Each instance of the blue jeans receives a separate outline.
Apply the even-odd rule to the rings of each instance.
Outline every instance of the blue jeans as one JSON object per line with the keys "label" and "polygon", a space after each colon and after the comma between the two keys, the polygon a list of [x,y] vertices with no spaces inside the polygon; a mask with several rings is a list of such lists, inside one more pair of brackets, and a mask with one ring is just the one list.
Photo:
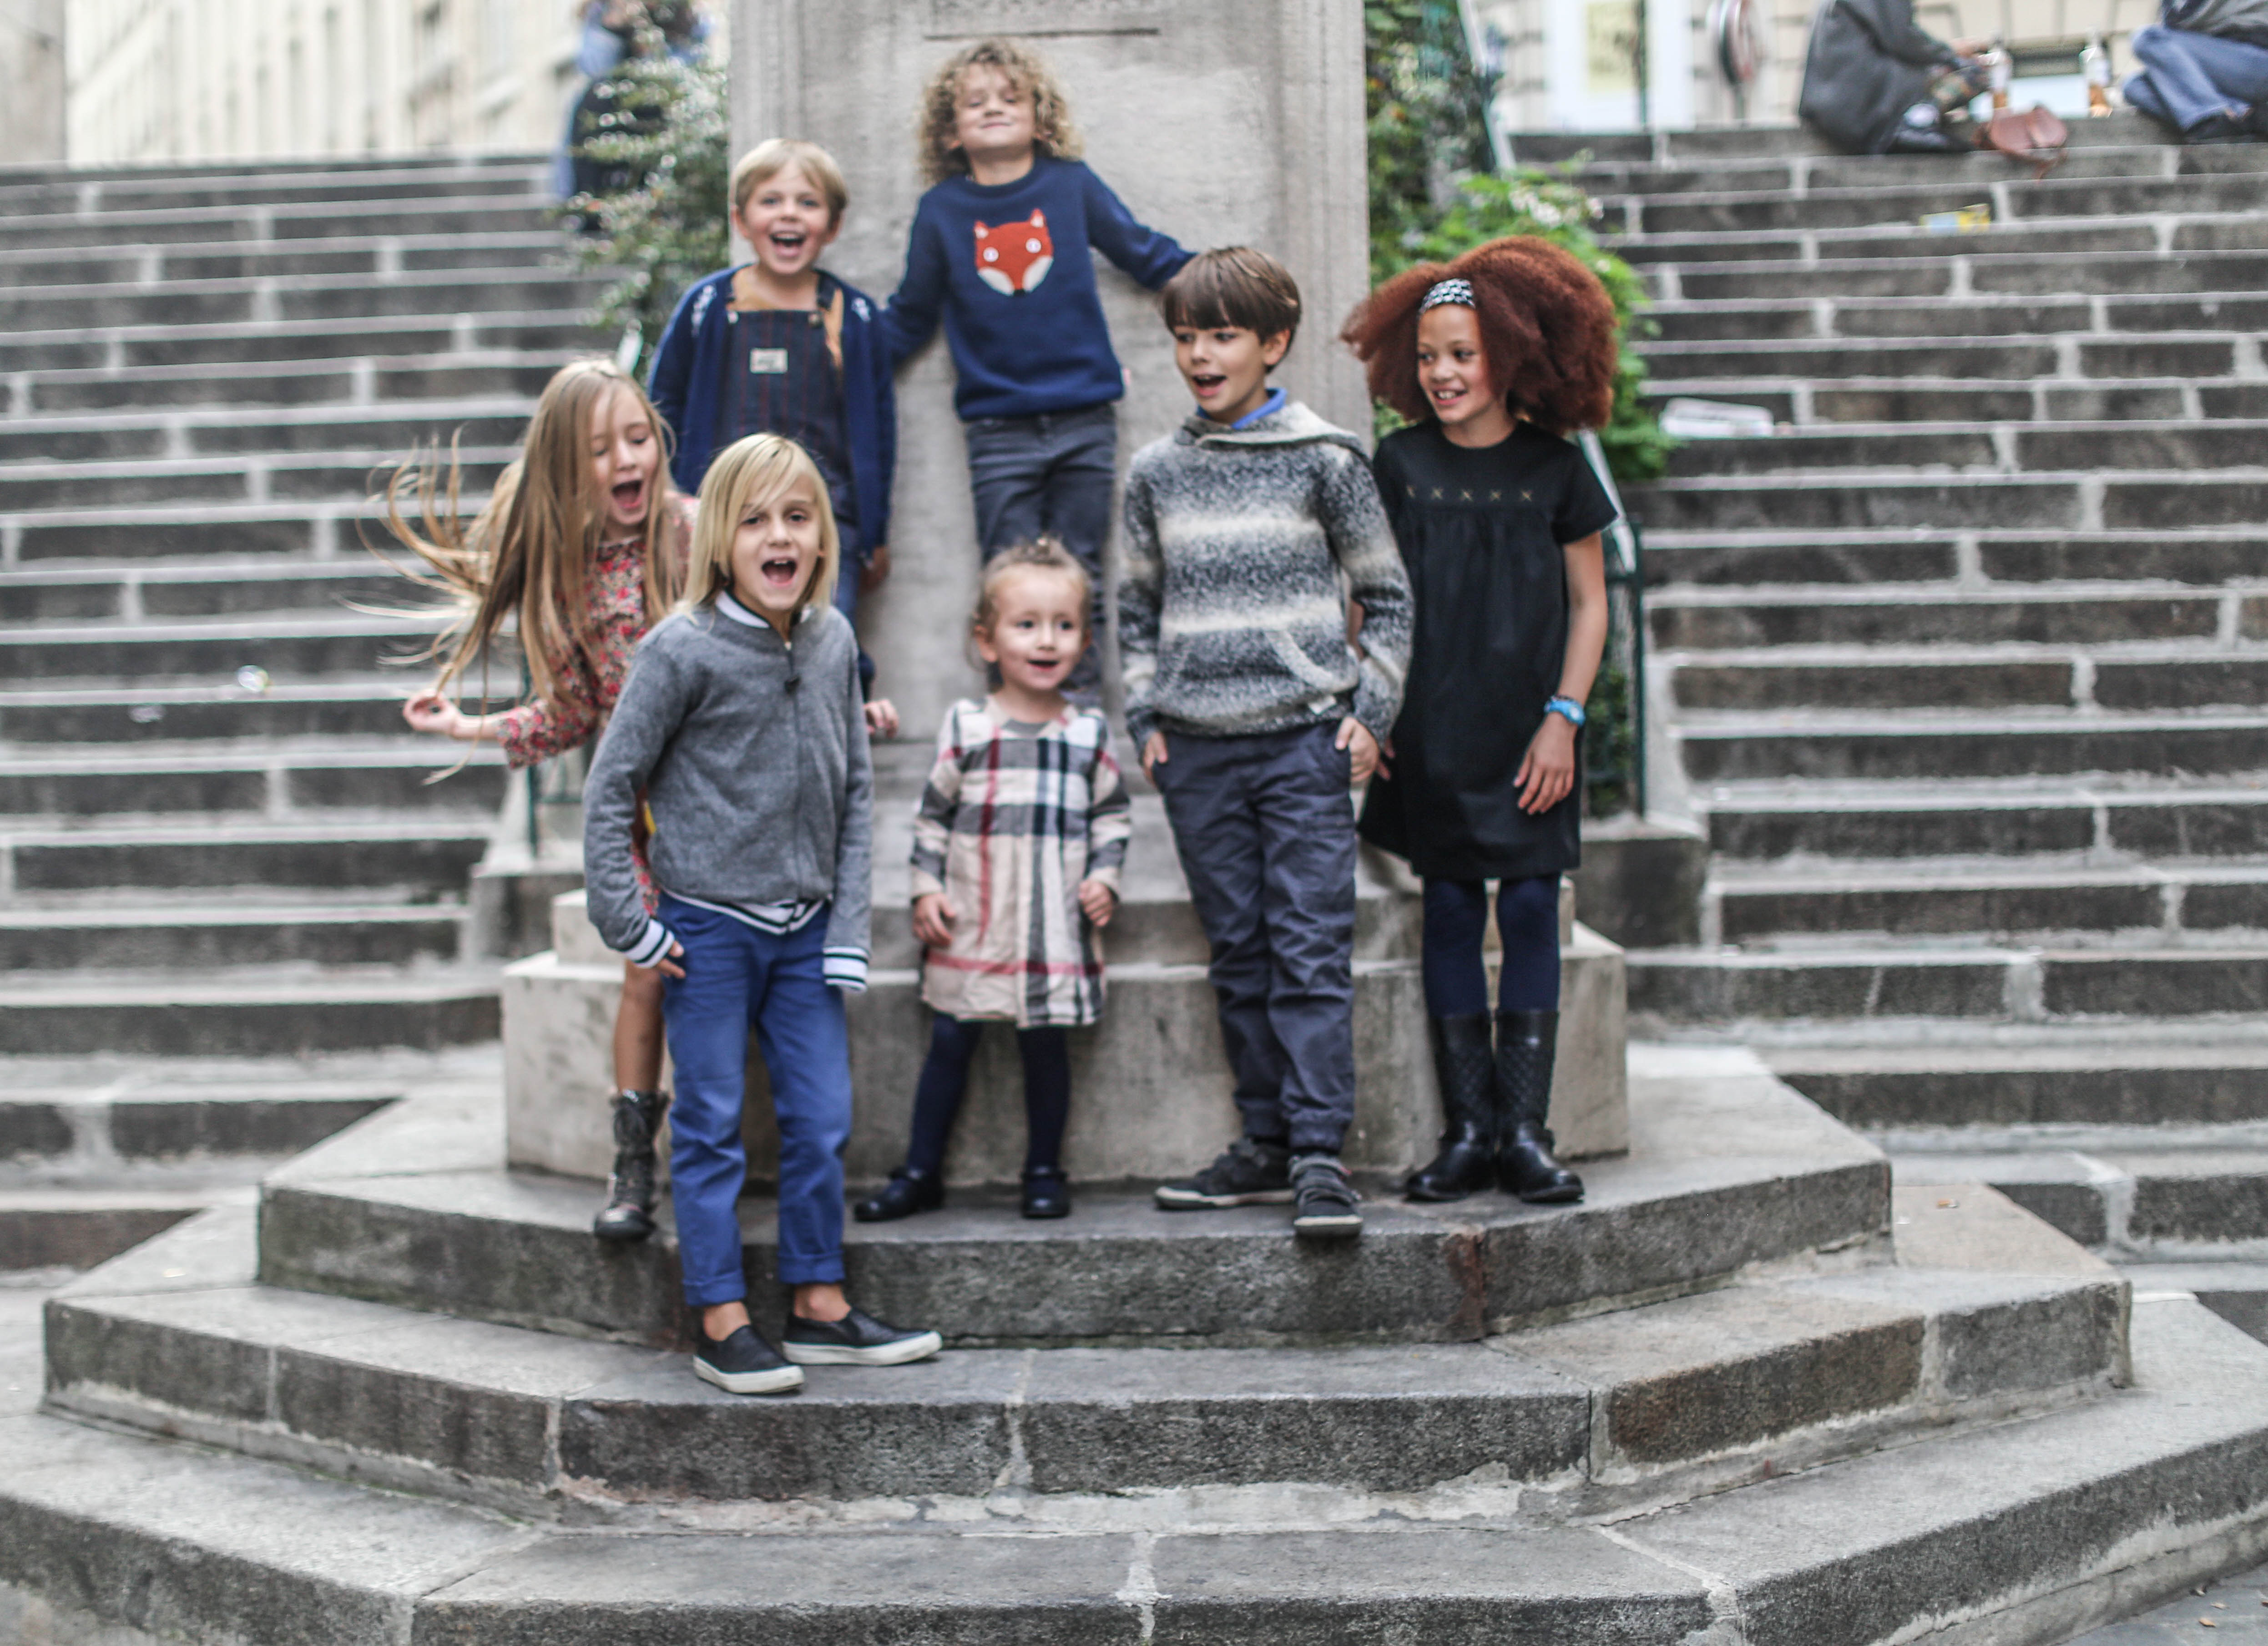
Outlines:
{"label": "blue jeans", "polygon": [[1323,724],[1274,733],[1212,738],[1167,731],[1167,758],[1154,771],[1211,956],[1210,974],[1246,1135],[1288,1143],[1297,1152],[1337,1153],[1353,1117],[1352,971],[1357,850],[1347,751],[1335,749],[1336,717]]}
{"label": "blue jeans", "polygon": [[1104,624],[1104,550],[1110,525],[1116,469],[1116,408],[1108,404],[1027,417],[977,419],[964,427],[979,543],[986,559],[1012,545],[1046,535],[1056,536],[1086,569],[1091,583],[1090,649],[1075,668],[1066,685],[1091,690],[1099,675],[1099,648]]}
{"label": "blue jeans", "polygon": [[2130,46],[2144,70],[2128,78],[2122,89],[2129,103],[2155,119],[2185,132],[2216,114],[2232,121],[2242,119],[2255,105],[2268,100],[2268,48],[2228,39],[2153,25],[2136,31]]}
{"label": "blue jeans", "polygon": [[824,912],[795,933],[776,936],[664,894],[659,915],[683,944],[685,978],[666,980],[663,1011],[676,1085],[671,1111],[673,1194],[686,1303],[699,1309],[746,1298],[737,1204],[745,1179],[746,1155],[740,1134],[748,1032],[753,1024],[770,1078],[780,1138],[777,1276],[787,1286],[842,1281],[843,1183],[841,1153],[850,1130],[851,1095],[844,1009],[841,994],[823,981],[821,960],[827,922]]}

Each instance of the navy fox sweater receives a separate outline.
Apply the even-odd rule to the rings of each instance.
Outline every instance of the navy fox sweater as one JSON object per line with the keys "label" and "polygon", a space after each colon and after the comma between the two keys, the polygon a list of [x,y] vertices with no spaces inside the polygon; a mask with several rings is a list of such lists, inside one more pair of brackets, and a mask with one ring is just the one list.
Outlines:
{"label": "navy fox sweater", "polygon": [[955,408],[964,421],[1067,411],[1114,402],[1123,395],[1123,373],[1110,344],[1088,247],[1093,247],[1147,289],[1161,287],[1192,255],[1173,240],[1141,225],[1085,165],[1036,154],[1030,173],[1012,184],[981,186],[964,175],[939,183],[921,197],[911,230],[905,273],[881,320],[894,362],[901,364],[932,336],[941,315],[957,374]]}

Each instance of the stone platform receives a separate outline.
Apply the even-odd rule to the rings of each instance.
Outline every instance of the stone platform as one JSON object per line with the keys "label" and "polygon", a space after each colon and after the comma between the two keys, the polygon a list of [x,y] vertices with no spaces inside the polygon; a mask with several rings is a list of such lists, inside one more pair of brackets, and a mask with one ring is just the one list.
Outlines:
{"label": "stone platform", "polygon": [[[1207,1163],[1239,1129],[1205,963],[1207,955],[1159,801],[1139,793],[1123,901],[1105,936],[1110,999],[1101,1025],[1072,1034],[1073,1110],[1066,1145],[1066,1168],[1079,1181],[1115,1182],[1181,1175]],[[506,969],[503,1000],[511,1163],[586,1177],[605,1176],[613,1155],[608,1114],[611,1028],[622,974],[571,893],[553,906],[554,948]],[[1344,1153],[1355,1171],[1396,1176],[1429,1155],[1440,1125],[1417,957],[1419,919],[1414,884],[1393,860],[1366,853],[1359,881],[1356,985],[1357,1117]],[[845,1163],[852,1182],[879,1182],[902,1160],[931,1015],[919,999],[918,956],[902,893],[910,838],[910,799],[877,801],[875,969],[868,993],[850,1002],[856,1117]],[[1550,1118],[1567,1156],[1615,1155],[1629,1146],[1624,1065],[1624,978],[1621,949],[1573,920],[1572,894],[1562,892],[1563,1010]],[[954,1185],[1012,1185],[1020,1170],[1024,1145],[1020,1068],[1005,1028],[981,1049],[946,1172]],[[770,1179],[777,1146],[752,1043],[747,1129],[753,1177]]]}

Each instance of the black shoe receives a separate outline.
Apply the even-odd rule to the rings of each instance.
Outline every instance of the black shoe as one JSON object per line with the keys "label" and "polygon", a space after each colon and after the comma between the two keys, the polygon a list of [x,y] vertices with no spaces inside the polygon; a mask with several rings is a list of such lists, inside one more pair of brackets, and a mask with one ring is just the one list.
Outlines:
{"label": "black shoe", "polygon": [[1343,1238],[1359,1235],[1363,1224],[1358,1207],[1359,1198],[1336,1155],[1316,1154],[1300,1156],[1292,1163],[1292,1175],[1296,1199],[1292,1227],[1299,1235],[1312,1237]]}
{"label": "black shoe", "polygon": [[1294,1199],[1290,1175],[1290,1150],[1283,1145],[1247,1137],[1241,1139],[1206,1169],[1191,1177],[1166,1183],[1152,1192],[1159,1207],[1170,1210],[1229,1207],[1259,1204],[1285,1204]]}
{"label": "black shoe", "polygon": [[1555,1140],[1546,1124],[1555,1061],[1558,1014],[1555,1011],[1513,1011],[1496,1014],[1497,1173],[1500,1188],[1527,1202],[1565,1205],[1581,1200],[1584,1192],[1580,1177],[1552,1155]]}
{"label": "black shoe", "polygon": [[597,1238],[611,1242],[637,1242],[650,1236],[655,1227],[652,1214],[656,1196],[655,1139],[668,1101],[665,1092],[623,1090],[613,1099],[613,1130],[616,1148],[607,1206],[595,1216],[592,1230]]}
{"label": "black shoe", "polygon": [[1895,154],[1925,153],[1954,154],[1963,152],[1973,147],[1973,144],[1959,139],[1941,127],[1901,127],[1892,138],[1887,151]]}
{"label": "black shoe", "polygon": [[908,1167],[895,1170],[887,1185],[876,1194],[854,1205],[853,1214],[858,1222],[874,1222],[895,1221],[922,1212],[938,1209],[944,1204],[944,1191],[940,1175]]}
{"label": "black shoe", "polygon": [[1494,1072],[1489,1014],[1484,1012],[1429,1019],[1431,1038],[1445,1122],[1440,1152],[1432,1162],[1410,1175],[1404,1187],[1409,1199],[1427,1202],[1454,1201],[1495,1186],[1493,1103]]}
{"label": "black shoe", "polygon": [[1026,1169],[1021,1178],[1021,1215],[1027,1219],[1046,1220],[1069,1216],[1072,1207],[1064,1174],[1055,1166]]}
{"label": "black shoe", "polygon": [[791,1315],[783,1340],[783,1352],[788,1360],[800,1365],[830,1364],[892,1366],[934,1356],[942,1347],[941,1335],[933,1331],[905,1331],[889,1325],[852,1307],[841,1321],[823,1322]]}
{"label": "black shoe", "polygon": [[776,1394],[799,1391],[806,1381],[800,1369],[782,1357],[750,1325],[733,1329],[722,1341],[709,1340],[704,1328],[696,1326],[697,1347],[694,1361],[695,1374],[703,1380],[733,1394]]}
{"label": "black shoe", "polygon": [[2184,129],[2182,134],[2183,142],[2189,145],[2213,145],[2257,142],[2259,137],[2244,122],[2217,113]]}

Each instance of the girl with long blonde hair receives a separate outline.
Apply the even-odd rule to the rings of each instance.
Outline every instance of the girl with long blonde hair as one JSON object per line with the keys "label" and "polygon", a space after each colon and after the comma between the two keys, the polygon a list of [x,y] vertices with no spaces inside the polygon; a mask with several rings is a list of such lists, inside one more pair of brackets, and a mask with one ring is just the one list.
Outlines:
{"label": "girl with long blonde hair", "polygon": [[[665,426],[634,380],[608,358],[572,361],[543,390],[520,449],[468,528],[460,517],[456,467],[412,463],[396,471],[384,493],[387,532],[417,557],[407,574],[447,596],[453,619],[432,646],[438,675],[405,705],[404,717],[416,730],[471,742],[495,741],[513,769],[554,757],[594,740],[613,712],[640,638],[681,598],[692,504],[673,489],[666,460]],[[640,1240],[652,1231],[655,1136],[667,1098],[659,1089],[662,1052],[661,987],[658,975],[627,965],[613,1038],[615,1167],[607,1205],[593,1224],[600,1239]],[[516,637],[530,686],[523,703],[500,712],[467,713],[453,695],[476,669],[484,702],[491,649],[508,630]],[[404,494],[415,495],[418,520],[404,517]],[[642,863],[643,841],[630,843]]]}

